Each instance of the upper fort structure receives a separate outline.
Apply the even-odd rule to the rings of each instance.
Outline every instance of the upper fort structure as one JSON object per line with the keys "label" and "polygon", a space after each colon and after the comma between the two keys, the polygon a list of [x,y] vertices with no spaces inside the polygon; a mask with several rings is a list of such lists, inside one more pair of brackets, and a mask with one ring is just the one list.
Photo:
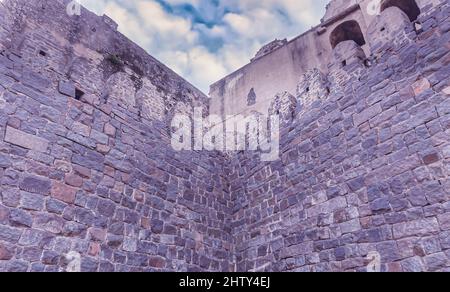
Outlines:
{"label": "upper fort structure", "polygon": [[250,113],[254,111],[266,114],[277,93],[287,92],[297,97],[301,103],[311,102],[311,96],[320,96],[320,92],[309,92],[315,89],[307,85],[302,89],[308,92],[298,92],[298,86],[301,81],[311,82],[312,75],[320,74],[325,75],[335,73],[338,68],[359,60],[368,62],[377,48],[373,47],[381,41],[390,43],[393,39],[392,33],[400,28],[405,29],[420,30],[421,25],[418,19],[419,13],[440,2],[439,0],[336,0],[330,2],[326,9],[326,13],[319,25],[289,41],[282,41],[276,40],[262,48],[250,63],[210,86],[211,106],[211,112],[222,115],[232,115]]}

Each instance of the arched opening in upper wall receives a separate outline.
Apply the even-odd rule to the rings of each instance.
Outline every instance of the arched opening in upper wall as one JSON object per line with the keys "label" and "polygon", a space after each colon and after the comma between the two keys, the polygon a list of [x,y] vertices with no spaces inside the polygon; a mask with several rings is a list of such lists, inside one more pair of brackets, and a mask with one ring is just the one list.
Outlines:
{"label": "arched opening in upper wall", "polygon": [[393,6],[397,7],[407,14],[411,22],[413,22],[417,19],[421,12],[420,9],[415,0],[386,0],[382,2],[381,7],[381,12],[388,8]]}
{"label": "arched opening in upper wall", "polygon": [[366,42],[360,26],[358,22],[354,20],[350,20],[342,23],[334,29],[330,36],[330,42],[333,49],[340,43],[345,41],[352,40],[360,46],[366,45]]}

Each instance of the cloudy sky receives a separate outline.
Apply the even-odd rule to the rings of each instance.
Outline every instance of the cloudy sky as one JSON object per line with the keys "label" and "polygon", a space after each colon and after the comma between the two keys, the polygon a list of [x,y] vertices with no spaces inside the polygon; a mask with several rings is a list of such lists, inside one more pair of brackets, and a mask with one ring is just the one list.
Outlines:
{"label": "cloudy sky", "polygon": [[252,58],[261,46],[275,39],[291,38],[317,24],[324,13],[328,0],[80,0],[79,2],[98,14],[106,13],[119,24],[119,30],[154,56],[206,93],[209,91],[209,85],[244,65]]}

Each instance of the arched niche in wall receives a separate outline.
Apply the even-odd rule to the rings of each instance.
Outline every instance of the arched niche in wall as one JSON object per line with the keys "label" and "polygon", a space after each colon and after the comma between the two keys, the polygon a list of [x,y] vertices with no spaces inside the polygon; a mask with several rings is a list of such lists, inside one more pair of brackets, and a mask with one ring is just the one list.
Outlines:
{"label": "arched niche in wall", "polygon": [[319,69],[315,68],[310,70],[309,70],[301,76],[299,83],[297,87],[297,98],[300,102],[302,106],[306,106],[310,105],[316,101],[322,99],[326,98],[330,92],[330,90],[327,78]]}
{"label": "arched niche in wall", "polygon": [[354,78],[359,78],[363,71],[365,71],[365,64],[366,56],[362,47],[353,40],[347,40],[339,43],[333,50],[333,57],[332,62],[329,66],[330,71],[328,76],[330,83],[330,92],[338,92],[343,90],[349,79]]}
{"label": "arched niche in wall", "polygon": [[111,99],[126,105],[134,107],[136,104],[136,90],[133,82],[131,78],[127,73],[123,72],[117,72],[109,77],[106,83],[106,87],[104,93],[104,97],[105,101]]}
{"label": "arched niche in wall", "polygon": [[366,42],[360,26],[358,22],[354,20],[350,20],[342,23],[336,27],[330,35],[330,43],[333,49],[339,44],[345,41],[351,40],[360,46],[366,45]]}
{"label": "arched niche in wall", "polygon": [[295,116],[297,107],[297,100],[293,95],[288,92],[284,92],[276,95],[269,108],[268,112],[269,116],[278,115],[280,119],[281,124],[283,125],[291,123]]}
{"label": "arched niche in wall", "polygon": [[403,11],[408,17],[411,22],[413,22],[417,19],[421,12],[420,9],[415,0],[384,0],[381,5],[381,13],[385,10],[390,7],[397,7]]}

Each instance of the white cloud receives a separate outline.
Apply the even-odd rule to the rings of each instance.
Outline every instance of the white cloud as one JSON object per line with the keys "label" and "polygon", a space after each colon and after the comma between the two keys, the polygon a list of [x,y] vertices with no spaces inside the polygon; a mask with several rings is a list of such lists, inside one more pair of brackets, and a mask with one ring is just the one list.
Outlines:
{"label": "white cloud", "polygon": [[196,18],[168,12],[157,0],[137,0],[133,1],[117,0],[82,0],[81,3],[99,14],[106,13],[119,24],[119,30],[144,48],[150,53],[205,92],[209,91],[209,85],[249,62],[260,47],[275,38],[294,37],[320,20],[326,0],[220,0],[218,6],[214,6],[210,0],[168,0],[164,2],[171,6],[190,4],[210,23],[206,24],[195,22]]}

